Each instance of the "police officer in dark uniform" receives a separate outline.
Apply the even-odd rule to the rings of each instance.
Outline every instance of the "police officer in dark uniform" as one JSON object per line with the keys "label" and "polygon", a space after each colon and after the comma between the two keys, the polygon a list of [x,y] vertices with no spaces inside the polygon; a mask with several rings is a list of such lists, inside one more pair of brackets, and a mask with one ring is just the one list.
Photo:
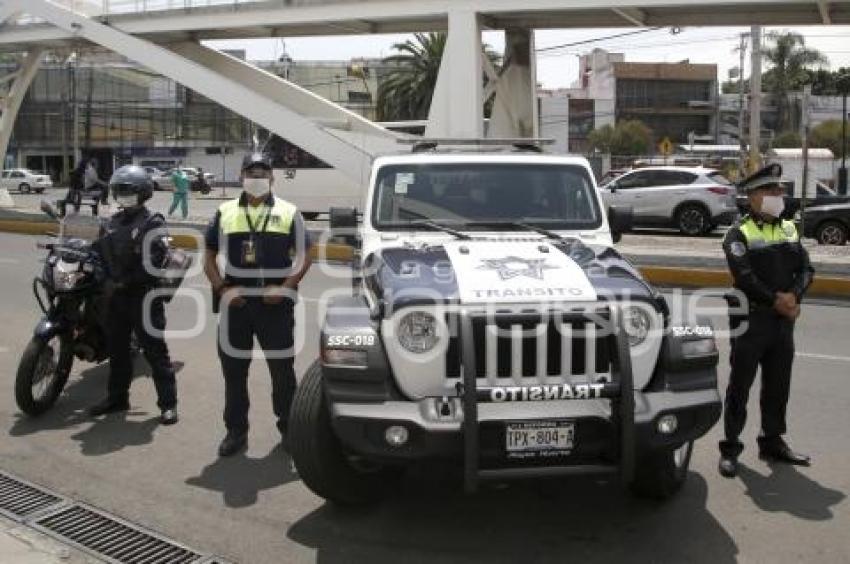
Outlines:
{"label": "police officer in dark uniform", "polygon": [[[166,220],[159,214],[152,214],[143,203],[153,195],[153,182],[143,167],[128,165],[117,169],[110,180],[109,187],[120,209],[110,220],[97,246],[106,263],[109,277],[105,326],[107,331],[110,366],[107,397],[88,411],[93,416],[129,410],[129,390],[132,378],[131,331],[135,334],[150,366],[158,397],[158,406],[161,411],[160,423],[168,425],[178,422],[175,376],[167,346],[161,335],[165,329],[164,298],[156,298],[150,301],[147,316],[151,326],[145,326],[145,296],[158,285],[158,278],[148,271],[165,266],[167,258],[167,245],[161,236],[145,237],[151,230],[164,228]],[[152,265],[147,270],[143,262],[148,257]],[[146,245],[150,245],[147,253],[142,249]]]}
{"label": "police officer in dark uniform", "polygon": [[[209,227],[206,237],[205,272],[212,286],[214,299],[221,307],[218,346],[225,383],[224,423],[228,432],[219,447],[219,456],[231,456],[247,446],[249,399],[247,381],[255,335],[265,355],[272,382],[272,402],[283,444],[286,444],[287,421],[296,384],[294,369],[294,306],[298,285],[310,266],[308,238],[301,215],[294,205],[274,195],[271,190],[273,178],[271,163],[267,155],[256,153],[245,156],[242,167],[243,192],[239,197],[221,205]],[[227,260],[223,277],[216,262],[218,253],[224,254]]]}
{"label": "police officer in dark uniform", "polygon": [[800,313],[800,303],[813,278],[814,271],[793,222],[781,219],[784,208],[784,189],[781,185],[781,165],[769,165],[740,183],[748,197],[751,213],[743,217],[726,235],[723,245],[735,287],[746,296],[746,304],[730,303],[746,312],[730,315],[732,333],[731,350],[731,370],[725,401],[724,423],[725,439],[721,441],[719,471],[725,477],[737,476],[738,464],[737,459],[744,447],[739,438],[745,424],[749,393],[759,366],[762,372],[761,402],[761,432],[758,438],[759,456],[764,459],[799,465],[809,465],[810,458],[793,451],[782,438],[786,431],[786,408],[789,397],[792,368],[795,353],[793,333],[795,321]]}

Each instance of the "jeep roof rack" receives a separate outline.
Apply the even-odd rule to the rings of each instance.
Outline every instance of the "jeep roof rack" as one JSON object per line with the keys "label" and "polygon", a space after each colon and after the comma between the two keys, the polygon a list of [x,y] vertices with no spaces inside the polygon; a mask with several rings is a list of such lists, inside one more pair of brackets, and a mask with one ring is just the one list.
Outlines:
{"label": "jeep roof rack", "polygon": [[398,143],[412,146],[411,153],[437,150],[439,146],[467,146],[490,147],[512,147],[519,150],[535,152],[542,152],[543,146],[554,144],[555,140],[550,138],[420,138],[411,137],[398,139]]}

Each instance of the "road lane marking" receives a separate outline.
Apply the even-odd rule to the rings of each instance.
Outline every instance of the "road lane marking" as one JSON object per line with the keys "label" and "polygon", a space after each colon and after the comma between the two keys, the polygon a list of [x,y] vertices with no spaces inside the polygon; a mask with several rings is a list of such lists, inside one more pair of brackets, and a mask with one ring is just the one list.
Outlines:
{"label": "road lane marking", "polygon": [[833,355],[818,354],[814,353],[797,352],[796,356],[805,358],[809,358],[821,360],[828,360],[840,362],[846,362],[850,363],[850,357]]}

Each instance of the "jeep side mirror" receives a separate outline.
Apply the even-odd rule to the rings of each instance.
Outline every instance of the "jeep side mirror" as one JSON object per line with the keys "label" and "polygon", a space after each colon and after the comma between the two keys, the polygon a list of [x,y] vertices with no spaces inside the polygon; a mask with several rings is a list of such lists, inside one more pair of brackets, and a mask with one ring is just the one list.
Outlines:
{"label": "jeep side mirror", "polygon": [[616,182],[611,182],[608,186],[609,191],[613,194],[614,192],[615,194],[618,189],[618,186]]}
{"label": "jeep side mirror", "polygon": [[633,227],[633,208],[630,206],[610,206],[608,214],[608,219],[613,241],[616,243],[620,241],[623,234],[631,231]]}
{"label": "jeep side mirror", "polygon": [[329,222],[332,237],[340,237],[350,244],[352,244],[356,241],[357,227],[357,212],[355,207],[330,207],[329,212],[330,218]]}

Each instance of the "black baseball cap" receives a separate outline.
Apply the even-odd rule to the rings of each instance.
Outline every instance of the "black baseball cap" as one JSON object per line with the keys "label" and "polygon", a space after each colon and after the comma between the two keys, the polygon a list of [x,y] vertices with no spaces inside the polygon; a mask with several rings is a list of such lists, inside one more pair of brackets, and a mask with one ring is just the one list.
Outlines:
{"label": "black baseball cap", "polygon": [[268,170],[272,170],[272,166],[270,157],[267,154],[259,152],[255,152],[253,153],[246,154],[243,160],[241,170],[245,170],[256,166],[265,168]]}

